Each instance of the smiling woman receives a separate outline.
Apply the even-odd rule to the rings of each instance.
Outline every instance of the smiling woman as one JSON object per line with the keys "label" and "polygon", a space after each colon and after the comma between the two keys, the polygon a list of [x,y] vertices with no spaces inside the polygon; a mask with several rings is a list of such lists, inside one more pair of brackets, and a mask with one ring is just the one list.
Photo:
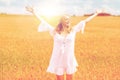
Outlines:
{"label": "smiling woman", "polygon": [[[66,80],[72,80],[72,76],[77,70],[78,63],[77,62],[74,54],[74,50],[75,36],[77,32],[81,31],[82,33],[84,32],[85,24],[95,17],[100,13],[102,12],[101,10],[97,10],[93,15],[82,21],[81,21],[77,24],[71,28],[70,21],[70,17],[67,15],[63,15],[61,18],[59,23],[56,28],[55,28],[49,24],[44,20],[42,19],[38,13],[38,11],[33,9],[33,8],[28,6],[27,5],[26,10],[34,14],[41,22],[38,28],[38,32],[41,32],[48,31],[53,38],[54,42],[52,53],[48,68],[47,67],[47,72],[48,72],[52,73],[56,75],[57,80],[64,80],[64,73],[66,77]],[[55,15],[55,13],[49,13],[53,11],[46,9],[42,8],[46,11],[45,12],[47,16],[48,14],[52,16],[53,15]],[[53,7],[52,9],[54,9]],[[57,9],[56,7],[55,9]]]}

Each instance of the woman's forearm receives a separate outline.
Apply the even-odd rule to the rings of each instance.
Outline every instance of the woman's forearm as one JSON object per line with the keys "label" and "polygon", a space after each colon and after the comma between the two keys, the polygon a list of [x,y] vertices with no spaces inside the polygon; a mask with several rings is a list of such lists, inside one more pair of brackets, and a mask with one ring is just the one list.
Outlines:
{"label": "woman's forearm", "polygon": [[38,13],[38,12],[35,8],[27,6],[26,7],[25,6],[26,10],[34,15],[41,21],[43,21],[43,20]]}
{"label": "woman's forearm", "polygon": [[85,22],[88,22],[98,15],[97,11],[96,13],[86,19]]}
{"label": "woman's forearm", "polygon": [[43,21],[43,20],[38,13],[34,12],[33,14],[41,21]]}
{"label": "woman's forearm", "polygon": [[33,9],[33,13],[40,21],[44,21],[35,9]]}

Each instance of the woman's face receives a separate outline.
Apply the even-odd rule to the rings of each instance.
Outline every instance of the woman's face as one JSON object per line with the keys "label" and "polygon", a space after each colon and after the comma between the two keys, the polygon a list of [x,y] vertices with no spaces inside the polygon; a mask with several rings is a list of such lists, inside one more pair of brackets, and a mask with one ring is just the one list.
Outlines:
{"label": "woman's face", "polygon": [[70,17],[66,15],[64,15],[63,17],[62,15],[61,22],[64,27],[66,27],[70,26]]}

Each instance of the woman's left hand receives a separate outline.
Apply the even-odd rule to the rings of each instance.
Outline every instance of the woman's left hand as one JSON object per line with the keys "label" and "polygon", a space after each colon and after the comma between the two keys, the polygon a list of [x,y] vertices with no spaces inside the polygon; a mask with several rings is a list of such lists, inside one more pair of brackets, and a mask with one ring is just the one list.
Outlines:
{"label": "woman's left hand", "polygon": [[33,13],[34,13],[34,11],[33,7],[27,6],[25,7],[28,12]]}

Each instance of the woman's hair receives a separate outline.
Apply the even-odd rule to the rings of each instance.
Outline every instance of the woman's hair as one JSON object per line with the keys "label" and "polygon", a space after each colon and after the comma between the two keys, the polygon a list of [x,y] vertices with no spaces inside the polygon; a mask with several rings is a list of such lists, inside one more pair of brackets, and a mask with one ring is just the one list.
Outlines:
{"label": "woman's hair", "polygon": [[[61,22],[57,25],[57,26],[55,30],[57,33],[61,34],[61,33],[63,30],[63,26]],[[70,33],[71,29],[71,27],[70,26],[66,26],[67,28],[67,33]]]}

